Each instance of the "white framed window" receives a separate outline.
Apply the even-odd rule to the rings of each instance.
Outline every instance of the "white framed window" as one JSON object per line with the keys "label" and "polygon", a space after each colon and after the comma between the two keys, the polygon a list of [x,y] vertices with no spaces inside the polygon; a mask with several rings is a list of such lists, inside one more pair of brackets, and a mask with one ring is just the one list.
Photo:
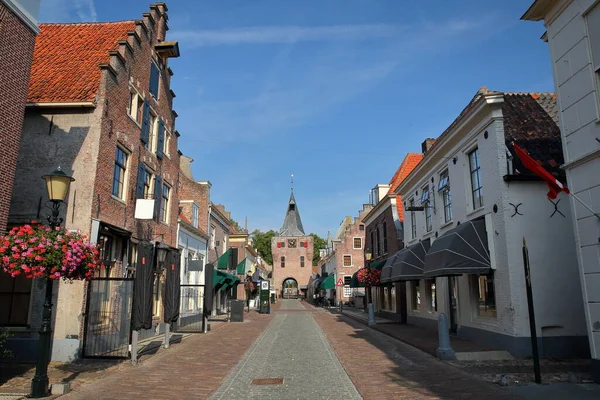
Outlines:
{"label": "white framed window", "polygon": [[429,186],[426,186],[422,189],[421,204],[424,208],[425,218],[426,231],[429,232],[432,230],[432,208],[430,199],[430,195]]}
{"label": "white framed window", "polygon": [[160,221],[166,223],[168,223],[169,216],[170,198],[171,187],[167,183],[163,183],[162,192],[161,206],[160,213]]}
{"label": "white framed window", "polygon": [[473,209],[479,208],[483,206],[482,188],[481,173],[481,168],[478,147],[468,154],[469,161],[470,175],[471,181],[472,203]]}
{"label": "white framed window", "polygon": [[436,293],[436,281],[435,279],[431,279],[429,280],[425,280],[425,286],[427,293],[427,301],[428,311],[432,312],[436,312],[438,311],[438,307]]}
{"label": "white framed window", "polygon": [[440,193],[442,197],[444,213],[444,222],[446,223],[452,221],[452,203],[450,189],[450,184],[448,170],[446,170],[440,174],[440,178],[438,186],[438,193]]}
{"label": "white framed window", "polygon": [[[411,239],[415,239],[417,234],[416,220],[416,216],[415,211],[410,211],[411,225]],[[414,207],[414,198],[409,201],[409,206],[410,208]]]}
{"label": "white framed window", "polygon": [[166,129],[164,129],[163,149],[162,150],[164,155],[170,156],[169,147],[170,149],[171,133]]}
{"label": "white framed window", "polygon": [[143,115],[143,109],[144,101],[142,97],[133,89],[130,93],[129,105],[128,112],[130,117],[137,123],[141,126]]}
{"label": "white framed window", "polygon": [[597,101],[600,111],[600,3],[596,3],[585,15],[585,19],[587,24],[588,35],[588,39],[590,47],[592,60],[592,67],[595,73],[597,94]]}
{"label": "white framed window", "polygon": [[353,240],[353,249],[362,249],[362,238],[360,237],[354,237]]}
{"label": "white framed window", "polygon": [[193,227],[198,228],[199,218],[199,206],[195,203],[193,203],[192,208],[192,226],[195,226]]}
{"label": "white framed window", "polygon": [[115,162],[114,167],[113,178],[112,195],[122,200],[126,199],[125,192],[126,194],[126,187],[129,153],[125,149],[117,145],[115,153]]}
{"label": "white framed window", "polygon": [[352,265],[352,255],[346,254],[344,255],[343,256],[343,266],[346,267],[351,267]]}
{"label": "white framed window", "polygon": [[154,187],[155,177],[152,170],[150,170],[145,164],[142,168],[142,180],[143,184],[142,193],[142,199],[148,199],[153,198],[154,192]]}
{"label": "white framed window", "polygon": [[343,297],[352,297],[352,287],[351,289],[350,285],[345,285],[343,288]]}
{"label": "white framed window", "polygon": [[146,148],[153,153],[157,152],[156,151],[157,136],[158,124],[158,119],[156,115],[152,112],[150,112],[149,115],[148,141],[146,144]]}

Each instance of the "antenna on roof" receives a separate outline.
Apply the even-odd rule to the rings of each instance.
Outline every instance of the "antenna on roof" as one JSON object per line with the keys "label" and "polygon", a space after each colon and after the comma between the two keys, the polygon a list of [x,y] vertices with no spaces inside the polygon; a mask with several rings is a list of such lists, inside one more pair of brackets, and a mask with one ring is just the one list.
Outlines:
{"label": "antenna on roof", "polygon": [[295,175],[291,174],[291,190],[293,194],[294,186],[294,176]]}

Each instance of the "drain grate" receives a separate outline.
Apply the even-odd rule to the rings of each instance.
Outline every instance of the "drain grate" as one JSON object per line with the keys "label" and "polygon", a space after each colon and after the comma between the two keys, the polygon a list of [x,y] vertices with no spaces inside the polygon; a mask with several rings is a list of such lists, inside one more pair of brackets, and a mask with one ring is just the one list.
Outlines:
{"label": "drain grate", "polygon": [[253,379],[251,383],[253,385],[279,385],[283,384],[284,380],[284,378],[260,378],[256,379]]}

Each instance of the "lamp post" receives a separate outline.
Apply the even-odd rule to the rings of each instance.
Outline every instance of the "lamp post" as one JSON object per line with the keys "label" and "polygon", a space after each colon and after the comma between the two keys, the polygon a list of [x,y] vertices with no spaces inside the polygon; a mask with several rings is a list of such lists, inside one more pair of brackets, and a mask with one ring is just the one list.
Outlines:
{"label": "lamp post", "polygon": [[[52,301],[52,295],[53,283],[51,279],[47,278],[44,306],[41,328],[39,332],[38,347],[38,352],[35,375],[32,379],[31,392],[30,398],[39,398],[48,396],[49,382],[47,371],[50,358],[51,329]],[[48,222],[51,228],[55,229],[62,224],[64,218],[59,218],[60,208],[66,197],[71,183],[75,179],[65,174],[60,167],[49,175],[41,177],[45,180],[49,199],[52,203],[52,211],[50,216],[48,216]]]}
{"label": "lamp post", "polygon": [[[368,313],[368,325],[371,326],[375,324],[374,310],[371,298],[371,294],[370,291],[371,287],[367,285],[366,289],[367,293]],[[367,268],[370,268],[370,263],[372,256],[372,252],[370,248],[367,248],[365,252],[365,258],[367,262]]]}
{"label": "lamp post", "polygon": [[[160,282],[160,276],[162,274],[164,267],[164,263],[166,259],[167,254],[169,250],[169,246],[168,246],[162,242],[157,242],[155,246],[156,261],[155,272],[158,276],[157,278]],[[170,348],[170,323],[165,323],[165,331],[164,348]]]}

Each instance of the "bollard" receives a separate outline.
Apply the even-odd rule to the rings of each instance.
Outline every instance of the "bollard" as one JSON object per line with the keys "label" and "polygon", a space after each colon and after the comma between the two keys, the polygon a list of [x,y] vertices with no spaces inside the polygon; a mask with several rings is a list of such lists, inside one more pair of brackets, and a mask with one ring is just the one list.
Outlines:
{"label": "bollard", "polygon": [[442,360],[455,360],[456,356],[455,352],[451,347],[449,333],[448,322],[445,313],[440,313],[439,318],[438,324],[438,328],[439,346],[437,350],[437,357]]}
{"label": "bollard", "polygon": [[374,309],[373,303],[369,303],[368,306],[368,325],[370,326],[375,325],[376,321],[375,322]]}
{"label": "bollard", "polygon": [[165,335],[164,344],[164,348],[167,349],[170,347],[170,324],[168,323],[166,324],[165,325]]}
{"label": "bollard", "polygon": [[135,330],[132,333],[132,337],[131,352],[130,350],[131,356],[131,362],[133,365],[137,364],[137,360],[138,342],[138,338],[139,332]]}
{"label": "bollard", "polygon": [[341,300],[339,303],[339,313],[342,314],[342,309],[343,303]]}

